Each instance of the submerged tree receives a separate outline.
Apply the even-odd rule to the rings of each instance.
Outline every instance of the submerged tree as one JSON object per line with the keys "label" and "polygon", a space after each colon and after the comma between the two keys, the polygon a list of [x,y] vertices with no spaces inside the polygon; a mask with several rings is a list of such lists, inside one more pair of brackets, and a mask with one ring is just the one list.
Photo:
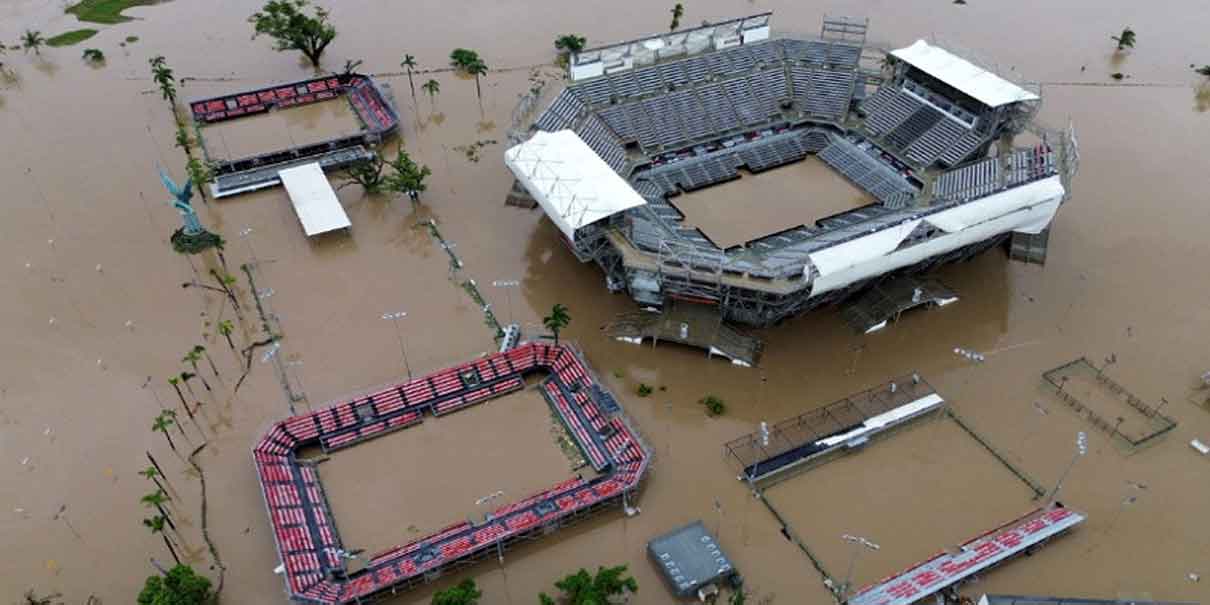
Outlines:
{"label": "submerged tree", "polygon": [[671,10],[672,18],[670,26],[670,31],[674,31],[679,28],[680,20],[684,15],[684,4],[677,2]]}
{"label": "submerged tree", "polygon": [[433,605],[477,605],[482,594],[473,579],[467,579],[448,589],[436,592],[433,597],[431,603]]}
{"label": "submerged tree", "polygon": [[432,171],[426,166],[418,164],[405,152],[397,149],[396,158],[389,163],[392,173],[384,177],[384,187],[390,191],[406,195],[414,203],[418,203],[420,194],[428,188],[425,181]]}
{"label": "submerged tree", "polygon": [[82,57],[84,61],[93,64],[99,64],[105,61],[104,53],[100,50],[95,48],[86,48],[83,52]]}
{"label": "submerged tree", "polygon": [[214,597],[212,593],[210,579],[195,573],[191,567],[178,564],[164,576],[154,575],[147,578],[144,586],[137,598],[138,605],[202,605],[211,603]]}
{"label": "submerged tree", "polygon": [[249,17],[248,21],[254,25],[254,38],[262,34],[274,39],[274,50],[281,51],[295,50],[300,52],[309,60],[313,67],[318,68],[323,52],[336,36],[336,29],[328,22],[329,12],[321,7],[314,7],[313,15],[307,15],[306,10],[310,5],[309,0],[269,0],[261,10]]}
{"label": "submerged tree", "polygon": [[32,49],[36,55],[40,55],[40,48],[45,45],[46,41],[41,32],[26,29],[21,37],[21,45],[26,53]]}
{"label": "submerged tree", "polygon": [[422,89],[430,98],[431,103],[435,102],[435,97],[440,91],[440,85],[438,81],[434,79],[430,79],[423,84],[422,85]]}
{"label": "submerged tree", "polygon": [[1135,46],[1136,38],[1136,33],[1129,27],[1125,27],[1118,36],[1111,36],[1111,39],[1117,42],[1117,50],[1120,51],[1128,48],[1132,48]]}
{"label": "submerged tree", "polygon": [[552,308],[550,315],[543,318],[543,325],[552,332],[556,346],[559,342],[560,332],[570,323],[571,319],[566,306],[556,303]]}
{"label": "submerged tree", "polygon": [[563,55],[568,55],[580,52],[584,49],[587,41],[585,37],[575,34],[565,34],[555,39],[554,44],[557,50]]}
{"label": "submerged tree", "polygon": [[599,567],[595,575],[582,568],[574,574],[569,575],[553,584],[560,590],[561,596],[556,600],[544,593],[538,595],[541,605],[605,605],[612,602],[614,597],[637,592],[638,588],[636,580],[626,575],[627,566],[621,565],[609,568]]}
{"label": "submerged tree", "polygon": [[412,97],[415,101],[416,93],[413,77],[413,71],[416,67],[415,57],[410,54],[405,54],[400,64],[401,67],[405,69],[409,82]]}

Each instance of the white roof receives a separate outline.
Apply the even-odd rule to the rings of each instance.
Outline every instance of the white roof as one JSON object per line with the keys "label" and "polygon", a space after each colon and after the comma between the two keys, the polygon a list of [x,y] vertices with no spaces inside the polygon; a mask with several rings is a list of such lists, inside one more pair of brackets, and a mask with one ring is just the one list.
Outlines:
{"label": "white roof", "polygon": [[308,237],[318,234],[349,227],[351,223],[328,181],[319,163],[310,163],[282,170],[278,173]]}
{"label": "white roof", "polygon": [[989,71],[955,55],[940,47],[930,45],[925,40],[919,40],[910,46],[892,51],[892,55],[904,61],[989,106],[994,107],[1021,101],[1038,100],[1038,96],[1004,79]]}
{"label": "white roof", "polygon": [[555,132],[538,132],[527,141],[505,151],[505,163],[525,188],[540,204],[548,216],[569,240],[573,240],[576,229],[631,208],[647,204],[645,200],[571,130],[562,130]]}

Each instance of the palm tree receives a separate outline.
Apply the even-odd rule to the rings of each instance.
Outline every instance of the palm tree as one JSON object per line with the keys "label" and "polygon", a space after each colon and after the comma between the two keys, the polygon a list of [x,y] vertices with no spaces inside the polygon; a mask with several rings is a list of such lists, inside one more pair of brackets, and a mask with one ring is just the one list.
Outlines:
{"label": "palm tree", "polygon": [[180,378],[175,376],[168,379],[168,383],[173,387],[180,401],[184,407],[188,410],[188,406],[179,385],[180,385]]}
{"label": "palm tree", "polygon": [[[149,466],[137,474],[139,474],[152,481],[159,490],[165,490],[159,479],[161,476],[155,466]],[[167,484],[167,479],[165,476],[164,480]]]}
{"label": "palm tree", "polygon": [[552,308],[550,315],[543,318],[543,325],[552,332],[554,336],[555,344],[558,345],[560,332],[569,324],[572,319],[568,313],[567,307],[561,304],[555,304]]}
{"label": "palm tree", "polygon": [[679,26],[681,17],[684,15],[684,8],[683,3],[676,3],[671,11],[672,19],[670,27],[670,31],[675,31]]}
{"label": "palm tree", "polygon": [[162,433],[168,442],[172,450],[179,455],[179,450],[176,448],[174,443],[168,430],[175,422],[163,412],[153,420],[152,430],[157,431]]}
{"label": "palm tree", "polygon": [[409,80],[409,84],[413,100],[415,100],[416,96],[415,88],[413,78],[413,71],[416,66],[415,57],[410,54],[405,54],[403,59],[400,64],[406,71]]}
{"label": "palm tree", "polygon": [[565,34],[555,39],[554,44],[556,48],[562,54],[570,54],[577,53],[583,50],[587,41],[585,37],[575,34]]}
{"label": "palm tree", "polygon": [[216,366],[205,347],[201,345],[196,345],[193,350],[194,353],[200,353],[207,361],[215,376],[221,378],[220,374]]}
{"label": "palm tree", "polygon": [[189,381],[197,375],[187,372],[182,372],[178,375],[179,377],[179,381],[184,384],[186,388],[193,398],[197,399],[196,393],[192,389],[191,383]]}
{"label": "palm tree", "polygon": [[163,100],[168,101],[174,108],[176,103],[176,95],[175,80],[172,69],[167,66],[165,58],[161,54],[149,59],[154,82],[159,86]]}
{"label": "palm tree", "polygon": [[1132,48],[1135,46],[1136,36],[1135,32],[1129,27],[1125,27],[1118,36],[1111,36],[1111,39],[1117,42],[1117,50],[1121,51],[1127,48]]}
{"label": "palm tree", "polygon": [[162,489],[157,489],[156,491],[148,493],[140,498],[140,502],[147,506],[152,506],[156,508],[160,515],[174,532],[178,531],[168,512],[163,507],[164,503],[170,500],[166,495]]}
{"label": "palm tree", "polygon": [[438,81],[434,79],[430,79],[423,84],[422,85],[422,89],[430,98],[431,103],[435,104],[435,97],[440,91],[440,85]]}
{"label": "palm tree", "polygon": [[201,353],[198,349],[200,347],[195,347],[182,358],[182,362],[187,362],[192,366],[194,373],[202,382],[205,389],[209,392],[213,391],[201,374],[197,364],[201,357]]}
{"label": "palm tree", "polygon": [[21,40],[22,46],[25,52],[33,50],[36,55],[40,55],[40,48],[47,42],[40,31],[30,30],[27,29],[22,35]]}
{"label": "palm tree", "polygon": [[236,351],[236,347],[235,347],[231,336],[234,330],[234,326],[232,320],[221,320],[218,325],[218,330],[220,334],[224,336],[229,345],[230,349],[234,352]]}
{"label": "palm tree", "polygon": [[182,564],[172,543],[164,531],[165,523],[165,517],[157,515],[150,518],[143,519],[143,525],[149,528],[153,535],[158,534],[160,535],[177,565]]}
{"label": "palm tree", "polygon": [[467,68],[467,73],[468,73],[474,76],[475,80],[477,96],[481,104],[482,100],[480,82],[480,76],[486,75],[488,72],[488,67],[484,61],[480,60],[474,63]]}

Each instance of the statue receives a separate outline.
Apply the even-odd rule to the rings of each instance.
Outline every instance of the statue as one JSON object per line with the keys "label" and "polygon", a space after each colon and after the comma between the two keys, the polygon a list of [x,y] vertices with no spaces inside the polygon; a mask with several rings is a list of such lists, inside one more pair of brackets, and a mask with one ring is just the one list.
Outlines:
{"label": "statue", "polygon": [[179,253],[186,254],[197,254],[211,247],[222,248],[224,243],[221,237],[206,230],[202,225],[191,203],[192,195],[192,178],[187,179],[184,187],[179,187],[161,168],[159,172],[161,180],[168,191],[174,198],[170,203],[181,215],[183,226],[174,232],[170,239],[174,249]]}

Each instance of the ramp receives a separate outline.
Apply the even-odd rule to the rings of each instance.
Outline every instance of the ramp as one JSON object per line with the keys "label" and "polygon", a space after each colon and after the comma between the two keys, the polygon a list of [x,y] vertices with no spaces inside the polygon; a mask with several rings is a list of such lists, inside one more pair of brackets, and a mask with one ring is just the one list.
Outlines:
{"label": "ramp", "polygon": [[336,230],[350,227],[351,223],[328,181],[319,163],[313,162],[304,165],[279,171],[279,176],[288,193],[297,215],[308,237]]}
{"label": "ramp", "polygon": [[604,328],[606,334],[618,340],[639,344],[649,339],[653,347],[661,341],[678,343],[706,350],[709,357],[718,356],[728,359],[735,365],[750,367],[757,365],[763,347],[762,341],[726,324],[722,319],[718,309],[712,305],[692,303],[676,304],[670,301],[661,313],[641,312],[621,314]]}
{"label": "ramp", "polygon": [[942,307],[958,300],[957,294],[936,280],[918,280],[909,276],[905,276],[875,286],[841,310],[841,314],[845,321],[859,333],[867,334],[883,329],[891,320],[896,319],[904,312],[920,306],[929,306]]}

